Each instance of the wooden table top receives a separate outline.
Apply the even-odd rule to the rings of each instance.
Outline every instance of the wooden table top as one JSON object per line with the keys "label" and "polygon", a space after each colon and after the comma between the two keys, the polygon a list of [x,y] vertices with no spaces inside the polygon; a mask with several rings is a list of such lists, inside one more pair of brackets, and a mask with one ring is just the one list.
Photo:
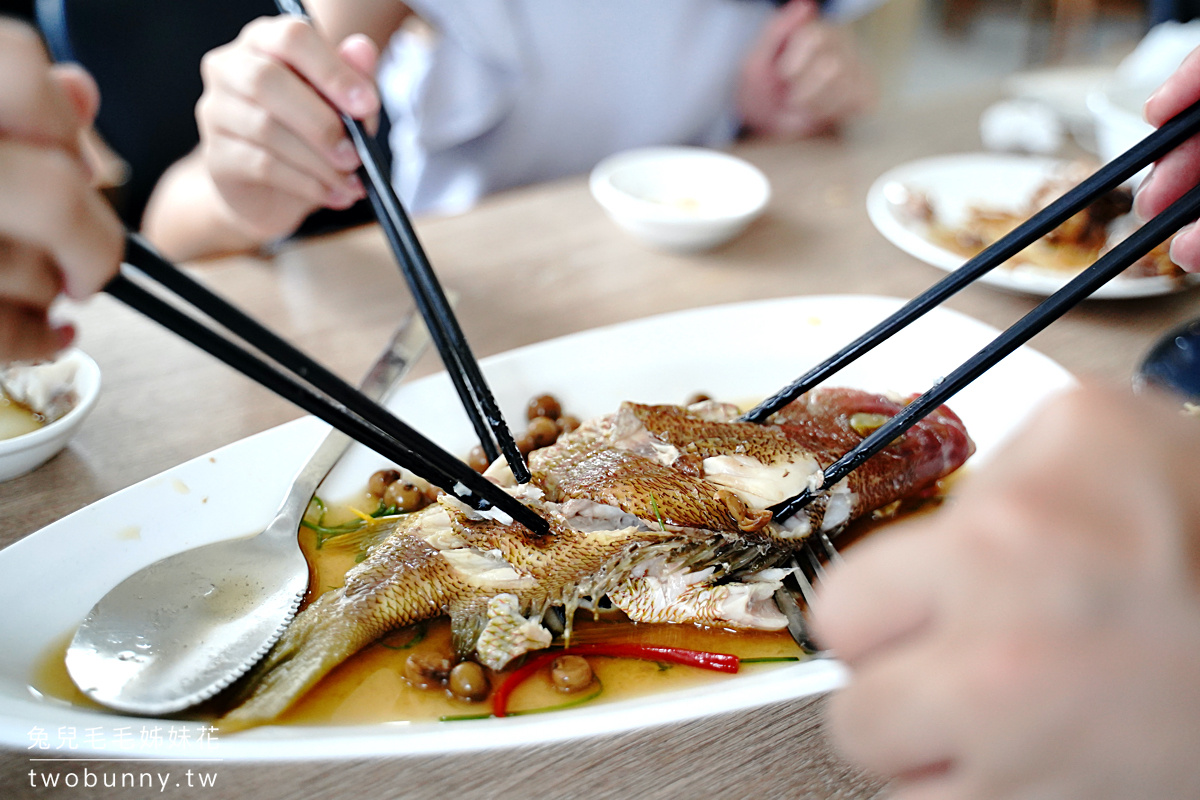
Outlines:
{"label": "wooden table top", "polygon": [[[583,176],[504,193],[461,216],[418,220],[418,233],[444,284],[458,292],[460,323],[479,357],[588,328],[679,309],[778,296],[858,293],[911,298],[943,274],[896,249],[872,228],[863,205],[867,189],[884,170],[917,157],[979,149],[976,120],[990,97],[950,99],[877,117],[840,138],[789,144],[743,143],[737,152],[763,169],[772,182],[773,196],[767,213],[734,242],[712,252],[687,257],[651,251],[615,227],[592,200]],[[817,701],[801,700],[765,709],[548,747],[448,756],[335,763],[220,765],[218,785],[194,795],[210,798],[361,795],[422,798],[518,796],[546,782],[566,796],[670,797],[725,794],[826,798],[873,798],[881,785],[841,763],[824,742]],[[102,367],[103,396],[69,449],[28,475],[0,484],[1,544],[5,546],[102,497],[196,456],[301,415],[299,411],[105,296],[69,310],[82,331],[80,344]],[[274,258],[236,257],[190,266],[195,275],[351,381],[364,371],[411,302],[378,228],[368,226],[281,247]],[[1085,303],[1038,335],[1031,344],[1076,374],[1122,383],[1158,334],[1198,313],[1195,290],[1153,298]],[[1001,329],[1036,306],[1037,299],[975,285],[946,305]],[[0,795],[40,796],[29,787],[29,753],[0,753]],[[413,375],[440,370],[436,357],[424,358]]]}

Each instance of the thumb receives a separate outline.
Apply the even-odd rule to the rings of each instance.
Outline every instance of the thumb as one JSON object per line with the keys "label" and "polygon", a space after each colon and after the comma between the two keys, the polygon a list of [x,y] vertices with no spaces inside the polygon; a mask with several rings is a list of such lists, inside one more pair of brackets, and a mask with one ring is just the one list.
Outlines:
{"label": "thumb", "polygon": [[344,39],[338,47],[339,54],[344,61],[366,78],[373,81],[378,58],[378,52],[376,46],[367,36],[360,34],[353,34]]}
{"label": "thumb", "polygon": [[[350,67],[374,83],[379,54],[374,42],[368,37],[362,34],[353,34],[345,38],[338,47],[338,54]],[[364,120],[368,130],[373,136],[378,128],[378,114]]]}

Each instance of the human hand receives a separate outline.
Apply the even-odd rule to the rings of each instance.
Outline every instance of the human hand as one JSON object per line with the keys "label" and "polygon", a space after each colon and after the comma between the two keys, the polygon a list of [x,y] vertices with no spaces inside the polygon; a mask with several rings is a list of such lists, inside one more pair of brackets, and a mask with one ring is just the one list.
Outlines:
{"label": "human hand", "polygon": [[80,299],[100,289],[116,273],[123,250],[123,229],[116,215],[91,184],[92,172],[81,150],[81,135],[93,119],[100,99],[95,83],[83,70],[72,66],[51,66],[35,33],[29,27],[0,17],[0,149],[0,362],[47,359],[74,341],[72,326],[50,323],[47,309],[61,292]]}
{"label": "human hand", "polygon": [[738,91],[738,108],[744,124],[753,132],[779,138],[798,138],[829,132],[848,119],[868,109],[874,103],[876,90],[870,73],[859,57],[848,32],[820,21],[818,5],[811,0],[792,0],[771,19],[743,65]]}
{"label": "human hand", "polygon": [[833,740],[848,757],[894,781],[896,800],[1031,798],[1079,799],[1200,797],[1200,513],[1200,420],[1182,418],[1177,407],[1087,387],[1054,401],[994,460],[963,480],[948,508],[857,545],[825,583],[813,613],[817,634],[852,670],[850,686],[834,696],[829,711]]}
{"label": "human hand", "polygon": [[372,124],[381,104],[372,80],[378,52],[368,37],[352,34],[335,47],[327,42],[311,24],[292,16],[257,19],[246,26],[234,42],[209,52],[202,61],[204,91],[196,109],[201,138],[200,155],[219,193],[245,231],[262,242],[292,233],[307,215],[321,206],[344,210],[366,195],[354,171],[361,163],[340,119],[339,111]]}
{"label": "human hand", "polygon": [[[1200,181],[1200,137],[1193,137],[1162,158],[1139,187],[1135,201],[1135,211],[1145,220],[1162,211]],[[1144,112],[1147,121],[1157,128],[1200,98],[1200,49],[1191,53],[1176,71],[1147,101]],[[1190,273],[1200,271],[1200,231],[1194,223],[1184,227],[1173,239],[1170,250],[1171,260]]]}

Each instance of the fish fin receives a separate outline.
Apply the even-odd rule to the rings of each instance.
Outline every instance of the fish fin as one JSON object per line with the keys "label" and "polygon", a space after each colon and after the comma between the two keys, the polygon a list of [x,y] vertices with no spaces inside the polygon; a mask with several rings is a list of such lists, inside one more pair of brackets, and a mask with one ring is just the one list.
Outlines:
{"label": "fish fin", "polygon": [[461,657],[466,657],[474,651],[478,639],[487,622],[487,597],[475,597],[453,605],[448,612],[451,621],[452,643],[457,654]]}
{"label": "fish fin", "polygon": [[487,603],[487,621],[477,640],[475,648],[479,663],[496,670],[504,669],[512,660],[530,651],[543,649],[551,645],[554,637],[550,630],[543,625],[541,612],[531,614],[516,595],[505,593],[490,597]]}
{"label": "fish fin", "polygon": [[217,721],[219,730],[230,732],[268,723],[276,719],[336,666],[382,633],[376,626],[364,625],[357,616],[333,613],[342,592],[334,591],[322,596],[295,619],[266,657],[252,672],[246,684],[250,689],[240,698],[240,703]]}

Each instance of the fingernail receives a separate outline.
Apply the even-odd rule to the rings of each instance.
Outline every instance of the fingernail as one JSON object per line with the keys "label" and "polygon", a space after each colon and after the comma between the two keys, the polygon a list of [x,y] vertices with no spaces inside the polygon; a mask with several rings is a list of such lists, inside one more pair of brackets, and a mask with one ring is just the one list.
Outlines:
{"label": "fingernail", "polygon": [[1151,93],[1143,105],[1142,114],[1144,120],[1148,121],[1147,109],[1155,99],[1161,91],[1161,87],[1160,87]]}
{"label": "fingernail", "polygon": [[360,162],[356,149],[352,142],[348,139],[342,139],[334,148],[333,155],[336,166],[342,169],[352,169],[358,166]]}
{"label": "fingernail", "polygon": [[84,179],[89,186],[96,187],[100,173],[96,165],[94,165],[86,153],[82,153],[78,160],[84,172]]}
{"label": "fingernail", "polygon": [[1135,215],[1140,221],[1144,222],[1149,218],[1143,208],[1145,202],[1143,199],[1145,190],[1151,183],[1158,165],[1153,165],[1134,193],[1133,202],[1133,211]]}
{"label": "fingernail", "polygon": [[1182,264],[1176,256],[1176,249],[1180,238],[1186,235],[1190,235],[1196,228],[1197,224],[1193,222],[1181,228],[1171,240],[1168,252],[1169,259],[1174,263],[1178,265],[1188,272],[1195,272],[1200,269],[1200,265],[1188,265]]}
{"label": "fingernail", "polygon": [[361,86],[354,86],[348,92],[346,98],[347,109],[352,116],[360,117],[368,115],[375,110],[375,102],[374,93],[368,88]]}
{"label": "fingernail", "polygon": [[365,196],[365,187],[357,174],[351,174],[347,176],[346,184],[350,191],[358,198]]}

